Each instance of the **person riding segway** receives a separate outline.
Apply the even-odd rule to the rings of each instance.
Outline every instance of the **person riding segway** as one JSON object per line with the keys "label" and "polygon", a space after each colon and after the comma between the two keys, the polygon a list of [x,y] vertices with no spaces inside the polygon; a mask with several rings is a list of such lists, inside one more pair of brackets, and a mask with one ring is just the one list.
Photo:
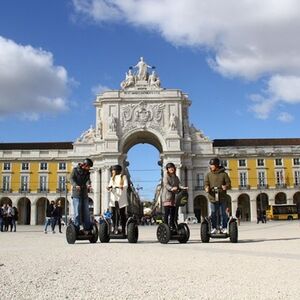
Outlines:
{"label": "person riding segway", "polygon": [[229,177],[224,168],[220,166],[220,162],[218,158],[214,158],[209,161],[210,168],[210,172],[206,175],[205,180],[205,190],[208,194],[208,196],[210,203],[211,216],[205,219],[201,222],[200,233],[201,238],[202,242],[209,242],[210,237],[213,238],[226,238],[230,237],[230,242],[237,242],[238,237],[237,220],[232,217],[228,218],[225,209],[225,203],[227,195],[226,191],[231,188],[231,182]]}
{"label": "person riding segway", "polygon": [[[93,164],[92,159],[86,158],[83,162],[78,164],[72,171],[70,176],[70,180],[72,187],[72,195],[74,216],[74,220],[69,220],[69,223],[66,229],[66,236],[68,244],[74,244],[76,240],[88,240],[92,243],[96,243],[98,239],[98,229],[95,222],[91,222],[91,219],[89,209],[89,202],[88,193],[91,188],[90,172],[89,171]],[[83,229],[79,228],[82,223],[83,225]]]}
{"label": "person riding segway", "polygon": [[171,240],[177,240],[181,243],[185,243],[189,240],[190,232],[187,224],[183,223],[178,224],[178,210],[180,206],[184,206],[187,202],[188,198],[187,187],[180,186],[180,181],[176,174],[176,166],[172,163],[168,163],[166,166],[166,172],[163,179],[163,190],[162,194],[163,204],[165,212],[164,219],[164,223],[159,224],[157,231],[157,238],[160,243],[167,244]]}
{"label": "person riding segway", "polygon": [[119,165],[115,165],[111,167],[111,171],[112,175],[109,182],[107,189],[110,193],[110,198],[109,205],[112,212],[112,217],[110,218],[107,214],[101,219],[99,227],[99,238],[101,242],[108,242],[112,239],[127,239],[131,243],[136,243],[138,240],[138,227],[136,218],[134,216],[127,219],[126,214],[126,207],[128,206],[128,202],[127,191],[128,183],[126,175],[122,174],[122,167]]}

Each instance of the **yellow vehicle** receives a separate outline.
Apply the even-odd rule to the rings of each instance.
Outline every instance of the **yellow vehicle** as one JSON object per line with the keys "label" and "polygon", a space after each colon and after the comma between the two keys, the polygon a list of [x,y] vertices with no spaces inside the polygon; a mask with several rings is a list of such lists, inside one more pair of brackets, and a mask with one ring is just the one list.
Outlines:
{"label": "yellow vehicle", "polygon": [[298,219],[297,208],[297,206],[295,205],[278,204],[276,205],[270,205],[266,212],[267,219],[272,220],[291,220]]}

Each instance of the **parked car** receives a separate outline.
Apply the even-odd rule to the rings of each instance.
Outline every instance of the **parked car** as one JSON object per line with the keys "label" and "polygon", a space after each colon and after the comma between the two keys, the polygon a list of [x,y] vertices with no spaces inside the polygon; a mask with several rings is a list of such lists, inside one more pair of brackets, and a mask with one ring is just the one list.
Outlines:
{"label": "parked car", "polygon": [[198,223],[198,219],[195,217],[191,216],[186,218],[185,223],[190,224],[197,224]]}

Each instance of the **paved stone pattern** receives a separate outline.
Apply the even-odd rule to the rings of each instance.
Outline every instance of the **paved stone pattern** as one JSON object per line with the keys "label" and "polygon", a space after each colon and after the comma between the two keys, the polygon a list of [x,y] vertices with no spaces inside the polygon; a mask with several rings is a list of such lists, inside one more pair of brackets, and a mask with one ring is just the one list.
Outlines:
{"label": "paved stone pattern", "polygon": [[114,240],[107,244],[91,244],[83,241],[68,246],[64,234],[43,234],[41,226],[19,226],[16,233],[0,233],[0,299],[152,299],[300,299],[300,224],[297,220],[289,222],[270,222],[266,224],[242,224],[239,228],[239,244],[233,244],[226,240],[212,240],[207,244],[200,243],[199,225],[191,225],[191,239],[186,245],[173,242],[162,246],[156,239],[156,226],[140,227],[140,238],[138,244],[130,244],[122,240]]}

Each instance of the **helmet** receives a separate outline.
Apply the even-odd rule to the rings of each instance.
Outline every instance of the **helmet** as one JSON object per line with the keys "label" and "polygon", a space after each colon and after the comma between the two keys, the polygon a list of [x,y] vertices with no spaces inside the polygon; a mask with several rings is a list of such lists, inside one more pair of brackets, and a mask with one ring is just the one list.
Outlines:
{"label": "helmet", "polygon": [[173,164],[175,163],[167,163],[166,165],[166,169],[172,168],[176,169],[175,165]]}
{"label": "helmet", "polygon": [[85,160],[84,158],[83,164],[84,164],[90,167],[93,167],[93,161],[91,159],[87,158]]}
{"label": "helmet", "polygon": [[220,165],[220,161],[219,158],[216,157],[211,159],[210,158],[209,165],[213,165],[218,166]]}
{"label": "helmet", "polygon": [[115,170],[117,174],[120,174],[122,171],[122,166],[120,165],[114,165],[112,166],[111,167],[111,171]]}

